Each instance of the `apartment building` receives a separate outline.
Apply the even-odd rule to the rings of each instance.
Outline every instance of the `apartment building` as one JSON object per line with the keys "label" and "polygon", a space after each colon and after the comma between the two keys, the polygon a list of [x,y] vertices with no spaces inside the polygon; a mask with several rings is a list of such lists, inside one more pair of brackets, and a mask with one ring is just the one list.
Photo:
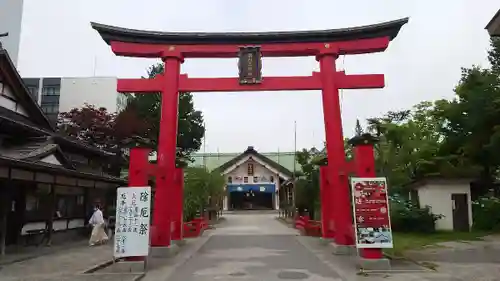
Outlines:
{"label": "apartment building", "polygon": [[8,36],[2,37],[0,39],[0,43],[5,50],[7,50],[14,65],[17,67],[19,50],[21,33],[21,26],[23,10],[23,0],[0,0],[0,34],[8,33]]}
{"label": "apartment building", "polygon": [[117,77],[48,77],[44,78],[23,78],[23,80],[33,98],[39,103],[43,111],[54,124],[59,113],[69,111],[74,108],[82,107],[85,103],[93,105],[97,107],[104,107],[110,112],[119,112],[125,108],[128,95],[121,94],[116,91]]}

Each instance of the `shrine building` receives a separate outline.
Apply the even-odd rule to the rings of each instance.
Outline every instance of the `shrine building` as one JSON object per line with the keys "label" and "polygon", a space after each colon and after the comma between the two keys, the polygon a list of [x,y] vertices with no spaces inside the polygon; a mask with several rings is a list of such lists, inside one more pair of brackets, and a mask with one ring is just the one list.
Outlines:
{"label": "shrine building", "polygon": [[223,206],[224,210],[277,209],[292,202],[292,181],[293,175],[292,171],[276,161],[267,156],[258,152],[250,145],[244,152],[223,163],[214,169],[221,173],[226,178],[225,195]]}

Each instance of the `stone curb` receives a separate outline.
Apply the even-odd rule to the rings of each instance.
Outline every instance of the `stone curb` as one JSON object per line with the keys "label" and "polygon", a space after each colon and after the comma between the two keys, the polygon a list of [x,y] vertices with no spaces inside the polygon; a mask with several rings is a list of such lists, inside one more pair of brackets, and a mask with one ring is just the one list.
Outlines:
{"label": "stone curb", "polygon": [[428,267],[423,264],[422,263],[410,258],[406,257],[400,257],[394,256],[390,254],[383,252],[383,256],[388,259],[392,261],[393,260],[399,260],[408,261],[413,263],[423,268],[424,270],[421,271],[428,271],[437,272],[437,270],[433,268]]}
{"label": "stone curb", "polygon": [[95,265],[87,269],[80,273],[81,274],[91,274],[97,272],[97,271],[107,267],[118,261],[120,259],[113,258],[111,259]]}
{"label": "stone curb", "polygon": [[37,255],[31,255],[24,257],[19,258],[5,261],[1,261],[0,259],[0,267],[3,266],[9,265],[17,263],[26,261],[37,258],[43,256],[43,254],[39,254]]}

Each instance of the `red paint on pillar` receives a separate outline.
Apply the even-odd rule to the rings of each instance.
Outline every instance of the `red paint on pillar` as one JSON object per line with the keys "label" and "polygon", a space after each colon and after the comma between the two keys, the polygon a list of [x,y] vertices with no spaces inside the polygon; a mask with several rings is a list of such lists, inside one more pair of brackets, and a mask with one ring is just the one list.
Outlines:
{"label": "red paint on pillar", "polygon": [[334,222],[332,208],[332,201],[333,197],[331,195],[331,185],[329,184],[327,166],[320,166],[320,189],[321,211],[322,233],[322,237],[326,239],[334,239]]}
{"label": "red paint on pillar", "polygon": [[182,168],[176,168],[174,190],[172,191],[173,203],[172,201],[173,206],[172,227],[173,227],[172,234],[172,240],[183,240],[183,198],[184,176],[184,172]]}
{"label": "red paint on pillar", "polygon": [[[147,148],[143,148],[138,147],[130,149],[130,159],[128,175],[128,187],[141,187],[148,186],[149,173],[149,169],[150,165],[148,160],[148,156],[151,150],[152,149]],[[146,258],[142,256],[126,257],[126,259],[130,261],[141,261]]]}
{"label": "red paint on pillar", "polygon": [[154,235],[152,241],[152,246],[163,247],[170,246],[171,240],[171,222],[172,210],[174,202],[171,193],[175,185],[175,171],[177,131],[178,119],[178,104],[179,96],[178,89],[180,70],[180,65],[183,60],[181,56],[177,53],[164,53],[165,72],[163,75],[163,86],[161,106],[160,133],[159,131],[157,170],[155,198],[153,219]]}
{"label": "red paint on pillar", "polygon": [[338,50],[330,49],[318,56],[317,59],[320,63],[320,67],[322,84],[322,96],[326,141],[326,146],[328,153],[328,164],[327,168],[329,180],[332,187],[331,202],[333,206],[331,210],[335,219],[335,242],[339,245],[353,245],[352,225],[348,178],[345,173],[340,173],[345,165],[345,155],[344,144],[338,87],[335,80],[336,66],[335,62],[338,57]]}
{"label": "red paint on pillar", "polygon": [[[359,144],[354,147],[355,163],[356,176],[360,177],[376,177],[375,168],[375,164],[374,149],[372,144]],[[382,249],[377,248],[371,249],[364,248],[366,249],[360,249],[360,254],[362,258],[369,259],[381,259],[383,256]]]}
{"label": "red paint on pillar", "polygon": [[151,150],[151,149],[147,148],[143,148],[138,147],[130,149],[130,159],[128,175],[128,185],[131,187],[141,187],[148,186],[149,170],[149,166],[148,156]]}

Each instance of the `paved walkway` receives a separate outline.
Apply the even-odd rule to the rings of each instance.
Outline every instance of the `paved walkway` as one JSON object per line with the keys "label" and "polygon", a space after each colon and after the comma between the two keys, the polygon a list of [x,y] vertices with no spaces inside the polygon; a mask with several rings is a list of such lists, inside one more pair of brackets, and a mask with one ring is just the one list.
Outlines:
{"label": "paved walkway", "polygon": [[226,220],[209,233],[210,237],[200,250],[196,253],[184,264],[178,268],[167,280],[174,281],[239,280],[264,280],[268,281],[283,280],[340,280],[338,273],[322,261],[313,253],[297,240],[297,232],[276,220],[276,213],[247,212],[243,213],[231,213],[223,215]]}
{"label": "paved walkway", "polygon": [[[405,272],[399,272],[364,275],[358,273],[355,267],[355,257],[337,256],[331,254],[331,249],[320,243],[317,238],[298,236],[297,231],[283,224],[275,219],[277,214],[269,212],[236,212],[224,214],[224,219],[215,229],[207,231],[202,237],[189,240],[176,257],[169,259],[153,259],[143,281],[168,281],[249,280],[283,281],[290,280],[336,280],[351,281],[355,280],[384,281],[467,281],[476,280],[487,281],[500,280],[500,268],[498,264],[497,254],[489,254],[493,249],[498,250],[499,243],[488,241],[481,244],[490,260],[479,259],[477,254],[467,260],[463,257],[458,257],[460,252],[464,256],[470,255],[471,244],[465,243],[461,247],[441,248],[433,255],[427,256],[421,261],[431,261],[437,266],[438,272],[408,272],[405,265]],[[85,270],[108,261],[112,258],[112,243],[98,247],[76,246],[50,254],[10,264],[0,265],[0,281],[47,281],[51,280],[78,281],[132,281],[138,278],[141,274],[119,273],[80,274]],[[445,251],[453,260],[443,260]],[[392,268],[397,271],[397,267]]]}
{"label": "paved walkway", "polygon": [[75,280],[74,275],[84,271],[98,264],[108,261],[112,258],[112,243],[103,246],[91,247],[79,245],[47,255],[45,255],[14,263],[0,266],[0,281],[29,280]]}

